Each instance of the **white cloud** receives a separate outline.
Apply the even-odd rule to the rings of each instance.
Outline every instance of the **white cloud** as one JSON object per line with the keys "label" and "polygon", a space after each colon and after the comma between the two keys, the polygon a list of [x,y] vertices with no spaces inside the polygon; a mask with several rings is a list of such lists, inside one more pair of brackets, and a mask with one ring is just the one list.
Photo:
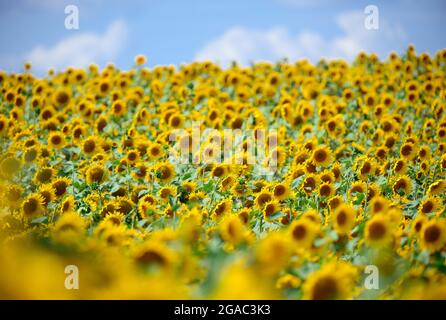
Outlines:
{"label": "white cloud", "polygon": [[77,34],[76,31],[72,31],[75,35],[65,38],[51,47],[39,46],[35,47],[24,59],[31,62],[35,71],[44,72],[53,66],[58,70],[63,69],[69,66],[84,67],[91,63],[95,63],[102,64],[110,61],[115,60],[127,37],[127,29],[125,23],[120,20],[116,20],[108,26],[107,30],[103,34],[89,33],[83,33]]}
{"label": "white cloud", "polygon": [[393,50],[402,51],[406,45],[406,36],[402,27],[397,24],[392,24],[380,18],[379,30],[367,30],[364,26],[365,13],[359,11],[350,11],[337,16],[335,20],[336,24],[341,31],[341,35],[330,39],[326,39],[318,33],[310,31],[303,31],[297,34],[291,34],[285,27],[277,26],[267,30],[260,30],[237,27],[231,28],[215,39],[206,44],[196,55],[196,59],[201,60],[209,59],[219,62],[223,65],[227,65],[234,60],[246,65],[253,61],[264,60],[277,60],[283,58],[294,60],[302,58],[307,58],[314,62],[323,57],[330,58],[344,58],[350,60],[354,58],[359,51],[374,52],[383,57]]}

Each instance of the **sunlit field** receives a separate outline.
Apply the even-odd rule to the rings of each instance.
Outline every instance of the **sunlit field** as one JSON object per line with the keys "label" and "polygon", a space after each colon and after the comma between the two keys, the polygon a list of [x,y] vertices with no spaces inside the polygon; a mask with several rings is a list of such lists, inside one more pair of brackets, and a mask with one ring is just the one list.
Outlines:
{"label": "sunlit field", "polygon": [[131,70],[120,70],[111,63],[102,69],[94,65],[84,69],[51,70],[43,77],[34,76],[32,64],[26,64],[21,73],[0,72],[0,298],[13,299],[446,299],[446,50],[430,56],[409,46],[406,52],[393,53],[383,60],[372,54],[360,53],[352,63],[341,60],[259,62],[247,67],[235,64],[225,69],[212,62],[195,62],[187,65],[146,67],[146,56],[137,56]]}

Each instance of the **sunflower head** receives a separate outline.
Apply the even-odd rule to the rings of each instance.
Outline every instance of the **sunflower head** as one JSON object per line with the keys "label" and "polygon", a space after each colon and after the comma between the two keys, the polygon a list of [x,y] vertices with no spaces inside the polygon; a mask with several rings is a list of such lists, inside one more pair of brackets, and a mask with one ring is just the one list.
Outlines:
{"label": "sunflower head", "polygon": [[393,227],[391,222],[389,218],[385,214],[381,213],[378,213],[371,218],[371,219],[367,221],[365,228],[365,242],[371,246],[379,247],[387,244],[392,241],[393,233]]}
{"label": "sunflower head", "polygon": [[426,250],[432,251],[433,252],[441,250],[445,246],[446,242],[446,223],[444,219],[433,219],[423,225],[420,235],[421,241],[421,247]]}
{"label": "sunflower head", "polygon": [[44,200],[41,196],[37,194],[34,194],[27,197],[22,204],[22,212],[23,216],[27,219],[30,219],[43,214],[45,209],[44,204]]}
{"label": "sunflower head", "polygon": [[319,166],[325,166],[329,165],[332,160],[332,154],[329,148],[325,146],[318,146],[313,150],[312,154],[311,159],[314,165]]}
{"label": "sunflower head", "polygon": [[351,205],[345,203],[341,203],[336,209],[333,213],[333,226],[336,231],[341,235],[348,235],[356,223],[356,213],[354,209]]}

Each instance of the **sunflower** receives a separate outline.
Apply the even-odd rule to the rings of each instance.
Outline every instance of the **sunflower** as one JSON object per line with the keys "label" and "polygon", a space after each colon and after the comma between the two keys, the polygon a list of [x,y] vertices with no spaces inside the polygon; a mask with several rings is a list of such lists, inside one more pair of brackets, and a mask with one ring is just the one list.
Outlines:
{"label": "sunflower", "polygon": [[432,196],[439,195],[443,194],[446,187],[446,182],[443,180],[437,180],[430,185],[428,189],[428,194]]}
{"label": "sunflower", "polygon": [[169,123],[170,127],[174,129],[181,128],[183,125],[185,120],[183,115],[179,114],[173,114],[173,115],[169,117]]}
{"label": "sunflower", "polygon": [[23,161],[26,163],[30,163],[37,159],[38,156],[40,151],[38,146],[31,146],[25,150],[22,157],[23,157]]}
{"label": "sunflower", "polygon": [[367,180],[368,176],[374,174],[374,170],[375,166],[374,162],[370,159],[367,158],[363,160],[358,170],[358,174],[359,178],[363,180]]}
{"label": "sunflower", "polygon": [[140,201],[138,204],[138,210],[139,216],[143,219],[149,219],[154,216],[156,215],[154,214],[158,211],[154,203],[144,202],[145,201]]}
{"label": "sunflower", "polygon": [[22,213],[25,218],[29,219],[38,216],[42,215],[44,212],[44,200],[41,196],[37,194],[34,194],[27,197],[22,204]]}
{"label": "sunflower", "polygon": [[365,194],[367,189],[367,185],[365,182],[361,181],[356,181],[352,183],[349,192],[350,196],[354,197],[356,193],[361,193]]}
{"label": "sunflower", "polygon": [[426,216],[422,215],[418,215],[415,219],[411,221],[411,233],[417,235],[419,235],[424,225],[428,222],[428,218]]}
{"label": "sunflower", "polygon": [[281,232],[270,232],[265,238],[261,240],[256,249],[255,256],[256,263],[259,267],[259,271],[265,274],[273,275],[276,274],[286,266],[292,253],[291,242],[289,238],[284,236]]}
{"label": "sunflower", "polygon": [[121,196],[115,199],[115,205],[116,211],[117,211],[125,215],[129,214],[133,209],[135,206],[135,204],[129,199],[125,197]]}
{"label": "sunflower", "polygon": [[70,179],[65,177],[60,177],[56,179],[51,183],[52,188],[54,189],[56,198],[60,198],[67,193],[67,189],[71,184],[72,183]]}
{"label": "sunflower", "polygon": [[122,213],[118,212],[115,212],[111,213],[107,213],[103,221],[105,223],[109,222],[114,225],[119,225],[123,222],[125,217]]}
{"label": "sunflower", "polygon": [[156,173],[155,175],[157,179],[161,182],[167,183],[168,182],[172,180],[175,176],[175,169],[171,163],[166,161],[158,163],[155,167]]}
{"label": "sunflower", "polygon": [[87,169],[86,174],[86,180],[89,184],[94,183],[99,183],[99,184],[107,180],[107,172],[101,165],[97,164],[95,164]]}
{"label": "sunflower", "polygon": [[68,245],[73,244],[81,240],[81,236],[86,232],[87,221],[78,214],[74,212],[68,212],[60,216],[60,217],[54,226],[52,231],[53,233],[53,239],[60,243]]}
{"label": "sunflower", "polygon": [[335,262],[326,264],[318,270],[310,274],[303,286],[303,298],[307,300],[324,300],[347,299],[352,296],[354,285],[354,280],[357,276],[357,272],[355,268],[349,264],[341,262]]}
{"label": "sunflower", "polygon": [[147,177],[150,168],[144,163],[146,162],[140,162],[136,164],[135,163],[134,170],[136,170],[132,172],[132,176],[136,179],[143,179]]}
{"label": "sunflower", "polygon": [[71,97],[71,93],[68,89],[64,87],[59,90],[56,91],[53,96],[53,101],[56,106],[63,107],[67,105],[70,101]]}
{"label": "sunflower", "polygon": [[219,165],[214,166],[211,172],[211,174],[213,177],[220,178],[224,177],[228,172],[228,170],[227,166],[223,164],[219,164]]}
{"label": "sunflower", "polygon": [[163,156],[164,156],[164,151],[159,143],[152,143],[147,149],[147,153],[149,157],[150,160],[154,160],[158,159]]}
{"label": "sunflower", "polygon": [[289,187],[286,183],[282,183],[284,182],[276,184],[273,188],[273,195],[276,200],[281,201],[282,201],[288,198],[289,197],[291,192]]}
{"label": "sunflower", "polygon": [[139,54],[135,56],[134,61],[136,65],[140,66],[146,64],[147,60],[147,59],[144,55],[140,54]]}
{"label": "sunflower", "polygon": [[333,172],[329,170],[325,170],[319,174],[319,180],[323,183],[334,183],[336,180],[336,178]]}
{"label": "sunflower", "polygon": [[302,282],[301,279],[296,276],[289,274],[285,274],[278,279],[276,283],[276,288],[280,289],[293,288],[299,288]]}
{"label": "sunflower", "polygon": [[112,220],[108,220],[106,221],[104,220],[103,222],[108,224],[102,231],[99,235],[101,239],[103,239],[109,247],[110,246],[119,247],[125,245],[126,241],[129,237],[130,233],[128,229],[124,226],[119,224],[117,225],[112,222]]}
{"label": "sunflower", "polygon": [[12,184],[8,185],[7,185],[2,195],[2,200],[5,199],[7,204],[11,207],[16,208],[20,206],[22,198],[22,195],[24,191],[22,187],[18,185]]}
{"label": "sunflower", "polygon": [[376,157],[382,161],[386,159],[387,156],[389,151],[387,147],[383,146],[379,146],[375,151],[375,153]]}
{"label": "sunflower", "polygon": [[97,85],[96,91],[99,96],[104,97],[110,92],[111,88],[111,84],[109,79],[105,78],[101,80],[100,80]]}
{"label": "sunflower", "polygon": [[159,198],[165,200],[169,200],[171,196],[172,197],[175,197],[177,192],[176,193],[176,188],[169,186],[168,187],[164,187],[159,190],[158,194]]}
{"label": "sunflower", "polygon": [[42,184],[50,182],[54,177],[55,175],[55,171],[53,168],[47,167],[43,167],[38,170],[37,171],[34,178],[34,182],[37,184]]}
{"label": "sunflower", "polygon": [[250,214],[251,210],[248,208],[243,208],[237,212],[237,215],[240,219],[245,225],[248,224],[248,223],[250,219]]}
{"label": "sunflower", "polygon": [[99,138],[95,136],[91,136],[82,141],[80,146],[81,150],[85,155],[90,156],[91,156],[100,151],[100,140]]}
{"label": "sunflower", "polygon": [[130,150],[129,150],[126,155],[127,162],[130,164],[134,164],[135,163],[139,160],[140,156],[138,150],[134,149]]}
{"label": "sunflower", "polygon": [[38,194],[42,197],[44,206],[48,206],[49,203],[55,200],[56,197],[54,188],[53,188],[51,184],[44,184],[42,185],[41,185],[38,191]]}
{"label": "sunflower", "polygon": [[333,157],[331,152],[329,148],[325,146],[317,146],[313,151],[311,156],[311,160],[314,165],[319,166],[328,166],[331,162]]}
{"label": "sunflower", "polygon": [[419,208],[418,213],[421,214],[427,214],[434,213],[442,209],[442,200],[431,196],[427,198],[419,205]]}
{"label": "sunflower", "polygon": [[75,200],[74,196],[70,195],[66,197],[65,197],[61,203],[60,208],[60,212],[63,214],[68,212],[75,211]]}
{"label": "sunflower", "polygon": [[441,168],[444,170],[446,170],[446,153],[442,155],[441,160]]}
{"label": "sunflower", "polygon": [[265,219],[269,219],[275,214],[279,212],[280,212],[281,208],[280,204],[276,201],[271,201],[267,203],[266,203],[262,211],[263,215],[264,215]]}
{"label": "sunflower", "polygon": [[380,247],[388,244],[391,242],[393,233],[394,231],[390,219],[385,215],[381,213],[377,213],[369,220],[367,222],[365,226],[365,240],[367,244],[373,247]]}
{"label": "sunflower", "polygon": [[323,183],[319,185],[319,187],[318,192],[319,196],[329,198],[334,195],[335,191],[333,184],[329,183]]}
{"label": "sunflower", "polygon": [[335,211],[339,206],[340,205],[344,202],[341,196],[338,195],[333,197],[328,201],[329,208],[333,211]]}
{"label": "sunflower", "polygon": [[417,151],[418,151],[416,147],[413,143],[407,142],[400,147],[400,153],[401,157],[405,159],[410,160],[414,159],[417,155]]}
{"label": "sunflower", "polygon": [[262,208],[269,202],[273,200],[273,195],[271,192],[265,191],[263,191],[259,193],[255,199],[255,203],[257,207]]}
{"label": "sunflower", "polygon": [[7,118],[2,114],[0,114],[0,136],[5,136],[8,130],[8,126],[9,127]]}
{"label": "sunflower", "polygon": [[232,186],[236,183],[236,177],[233,175],[229,175],[223,179],[220,183],[220,186],[222,191],[226,191],[230,190]]}
{"label": "sunflower", "polygon": [[212,215],[213,219],[222,217],[228,214],[232,209],[232,202],[228,199],[227,199],[219,202],[215,207],[213,211]]}
{"label": "sunflower", "polygon": [[426,250],[432,251],[433,252],[441,250],[446,243],[446,222],[442,219],[433,219],[423,225],[420,235],[421,241],[421,247]]}
{"label": "sunflower", "polygon": [[317,175],[312,174],[308,174],[305,178],[302,185],[302,189],[306,194],[310,194],[315,190],[316,190],[319,184],[319,180]]}
{"label": "sunflower", "polygon": [[236,215],[228,215],[222,219],[219,225],[219,232],[222,239],[226,242],[235,245],[239,244],[245,240],[246,230],[245,226],[241,219]]}
{"label": "sunflower", "polygon": [[175,263],[176,259],[176,255],[174,251],[161,242],[155,241],[147,241],[134,249],[133,256],[134,261],[139,265],[146,267],[152,267],[159,268],[163,270],[167,270],[173,267]]}
{"label": "sunflower", "polygon": [[334,211],[333,216],[333,226],[336,231],[341,235],[348,235],[356,223],[356,214],[354,208],[350,205],[345,203],[341,203]]}
{"label": "sunflower", "polygon": [[393,169],[394,173],[398,175],[402,175],[406,174],[406,173],[408,169],[407,161],[404,159],[398,159],[395,163],[393,167]]}
{"label": "sunflower", "polygon": [[22,165],[22,164],[21,160],[13,156],[6,156],[0,163],[0,171],[3,176],[8,177],[12,177],[21,169]]}
{"label": "sunflower", "polygon": [[425,146],[421,146],[419,150],[418,151],[418,158],[423,161],[424,160],[429,160],[431,156],[431,150],[428,145],[427,147],[425,144]]}
{"label": "sunflower", "polygon": [[55,131],[57,132],[50,132],[50,133],[48,137],[48,145],[52,147],[54,149],[60,149],[64,147],[65,145],[66,144],[64,135],[62,133]]}
{"label": "sunflower", "polygon": [[396,178],[394,182],[392,187],[395,194],[406,195],[406,196],[410,193],[411,189],[411,180],[408,176],[404,175]]}
{"label": "sunflower", "polygon": [[[269,153],[267,158],[266,159],[265,165],[272,168],[283,165],[286,159],[286,152],[283,148],[279,146],[272,149]],[[251,162],[249,162],[250,164],[254,162],[254,160]]]}
{"label": "sunflower", "polygon": [[294,164],[299,165],[305,163],[310,157],[310,152],[306,149],[300,149],[296,154],[293,161]]}
{"label": "sunflower", "polygon": [[380,213],[386,213],[389,207],[389,201],[385,198],[381,196],[377,195],[370,200],[369,207],[370,212],[372,215]]}
{"label": "sunflower", "polygon": [[308,219],[300,219],[293,222],[289,227],[289,231],[290,237],[292,241],[297,247],[306,249],[310,249],[316,236],[316,231],[315,224],[312,220]]}

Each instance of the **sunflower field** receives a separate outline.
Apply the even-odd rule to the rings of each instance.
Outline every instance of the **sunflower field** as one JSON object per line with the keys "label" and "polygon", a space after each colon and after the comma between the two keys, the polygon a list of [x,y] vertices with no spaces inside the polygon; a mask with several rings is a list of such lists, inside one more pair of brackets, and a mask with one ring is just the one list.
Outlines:
{"label": "sunflower field", "polygon": [[[146,67],[146,57],[136,55],[134,67],[124,72],[111,64],[102,69],[93,64],[85,69],[50,70],[45,77],[34,77],[31,64],[25,64],[22,73],[0,73],[0,299],[401,299],[446,299],[446,49],[434,55],[417,54],[413,45],[400,55],[392,53],[383,61],[373,54],[361,53],[351,63],[341,60],[260,62],[248,66],[232,65],[225,69],[212,62],[195,62],[178,66]],[[224,157],[226,140],[232,140],[234,132],[239,132],[229,157]],[[174,161],[177,146],[186,154],[186,161]],[[196,149],[191,146],[195,129],[202,133]],[[75,286],[70,286],[69,270],[76,270]],[[261,160],[253,164],[248,156]],[[267,145],[255,144],[263,138]]]}

